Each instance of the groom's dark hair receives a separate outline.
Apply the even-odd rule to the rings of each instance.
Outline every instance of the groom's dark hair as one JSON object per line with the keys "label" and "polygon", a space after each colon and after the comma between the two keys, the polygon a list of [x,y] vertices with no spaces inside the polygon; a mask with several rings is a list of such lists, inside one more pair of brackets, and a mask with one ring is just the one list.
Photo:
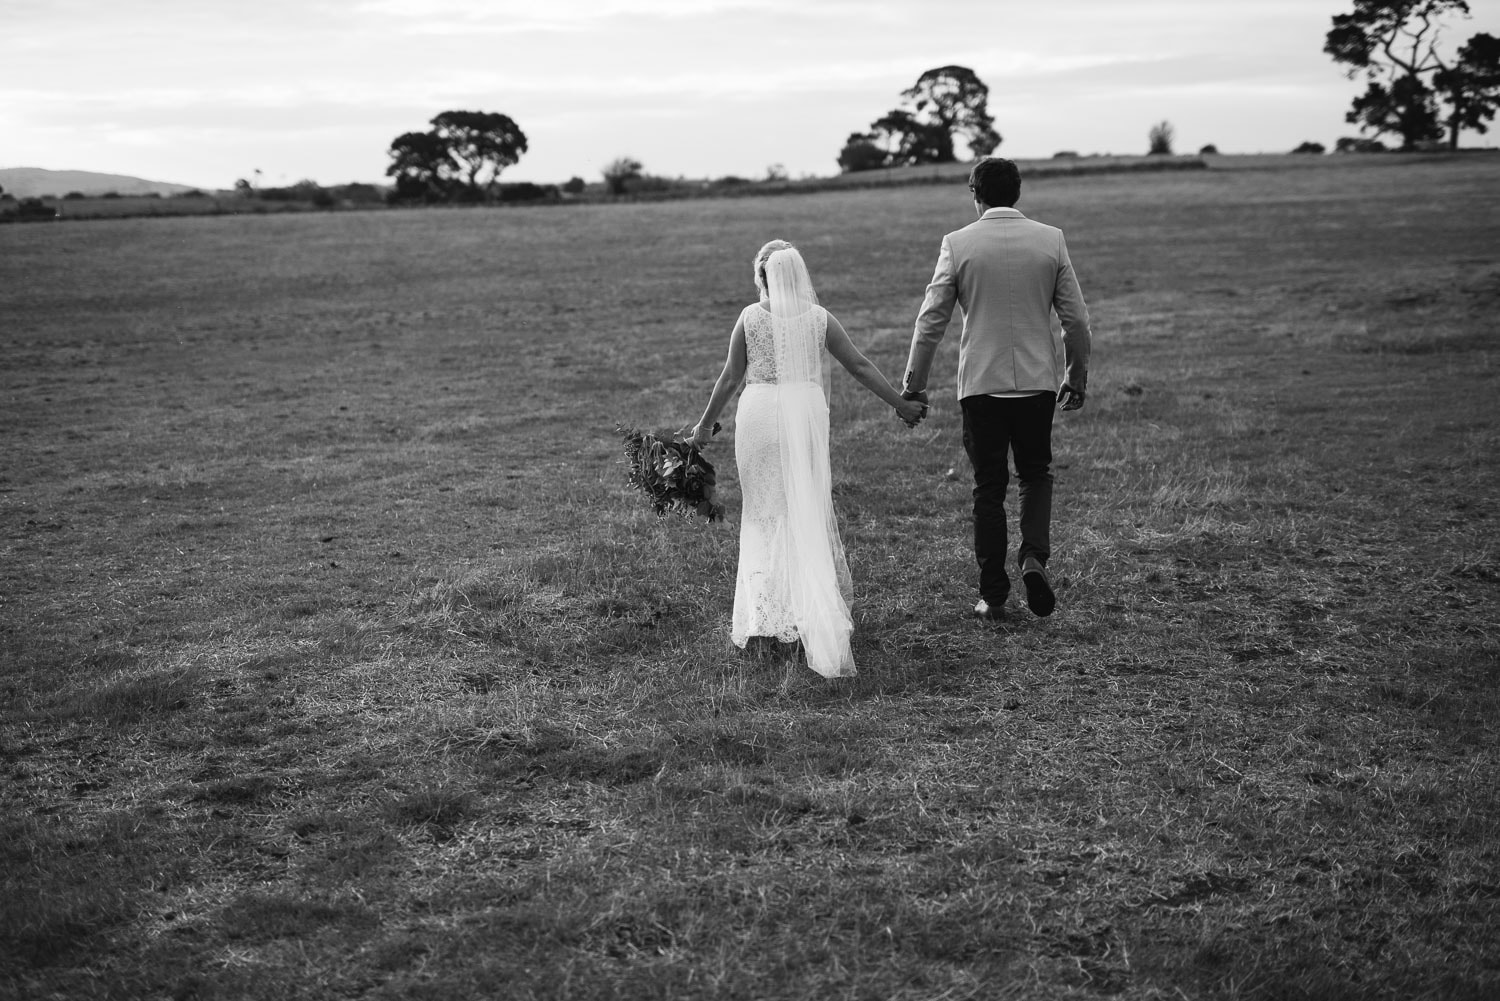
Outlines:
{"label": "groom's dark hair", "polygon": [[1017,164],[1009,159],[985,156],[975,163],[969,177],[969,186],[978,198],[990,207],[1013,207],[1019,199],[1021,184],[1021,176]]}

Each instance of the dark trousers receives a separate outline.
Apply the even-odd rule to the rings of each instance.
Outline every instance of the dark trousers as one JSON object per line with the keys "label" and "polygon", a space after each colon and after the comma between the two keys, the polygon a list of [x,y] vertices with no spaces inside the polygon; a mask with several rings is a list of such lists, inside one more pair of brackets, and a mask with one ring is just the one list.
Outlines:
{"label": "dark trousers", "polygon": [[1006,569],[1008,538],[1004,501],[1009,481],[1008,453],[1013,456],[1018,483],[1020,544],[1017,559],[1019,565],[1030,555],[1045,565],[1050,555],[1050,520],[1052,487],[1051,460],[1051,431],[1057,394],[1048,391],[1034,396],[1014,398],[973,396],[962,399],[964,445],[974,471],[974,549],[980,573],[980,596],[992,606],[1004,602],[1011,585]]}

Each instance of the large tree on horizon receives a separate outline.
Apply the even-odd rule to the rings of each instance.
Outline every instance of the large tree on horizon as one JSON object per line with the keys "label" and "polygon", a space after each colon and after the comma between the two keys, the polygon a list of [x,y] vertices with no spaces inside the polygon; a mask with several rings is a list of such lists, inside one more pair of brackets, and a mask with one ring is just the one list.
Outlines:
{"label": "large tree on horizon", "polygon": [[[1472,36],[1455,57],[1444,57],[1440,42],[1448,16],[1470,16],[1468,0],[1355,0],[1352,13],[1334,15],[1323,50],[1346,67],[1349,79],[1363,74],[1370,81],[1365,93],[1355,98],[1345,120],[1380,134],[1389,133],[1401,136],[1403,150],[1442,138],[1445,124],[1450,149],[1458,149],[1460,131],[1467,127],[1483,133],[1500,103],[1500,43],[1483,32]],[[1449,106],[1444,116],[1437,106],[1439,98]]]}
{"label": "large tree on horizon", "polygon": [[953,142],[955,138],[962,138],[976,159],[992,152],[1002,142],[987,108],[989,89],[970,68],[956,65],[949,65],[925,71],[902,95],[911,105],[914,118],[932,130],[937,142],[938,162],[951,162],[956,159]]}
{"label": "large tree on horizon", "polygon": [[516,123],[509,117],[501,113],[469,111],[445,111],[432,119],[433,132],[446,148],[448,156],[453,161],[471,199],[480,201],[492,191],[503,169],[514,165],[528,148],[527,138]]}
{"label": "large tree on horizon", "polygon": [[501,113],[469,111],[445,111],[431,119],[429,132],[407,132],[393,140],[388,151],[391,161],[385,173],[395,178],[398,199],[432,201],[449,200],[484,201],[492,198],[501,171],[516,163],[529,146],[525,135],[512,119]]}
{"label": "large tree on horizon", "polygon": [[[872,122],[867,133],[851,133],[837,159],[845,172],[883,167],[956,162],[956,141],[963,141],[974,159],[990,154],[1002,142],[987,108],[988,88],[969,67],[950,65],[924,71],[913,86],[902,91],[903,104]],[[872,156],[872,150],[879,150],[880,156]]]}

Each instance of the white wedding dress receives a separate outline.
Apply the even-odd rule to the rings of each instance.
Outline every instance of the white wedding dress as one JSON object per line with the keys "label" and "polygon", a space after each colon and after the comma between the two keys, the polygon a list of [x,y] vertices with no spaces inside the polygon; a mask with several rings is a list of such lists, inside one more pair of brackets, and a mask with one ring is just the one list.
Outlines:
{"label": "white wedding dress", "polygon": [[850,576],[832,505],[827,387],[826,311],[804,301],[798,313],[782,307],[775,316],[765,303],[747,306],[742,314],[747,359],[746,382],[737,410],[735,454],[742,493],[740,545],[731,639],[742,648],[752,636],[771,636],[785,642],[801,642],[809,667],[824,677],[849,677],[857,674],[851,650]]}

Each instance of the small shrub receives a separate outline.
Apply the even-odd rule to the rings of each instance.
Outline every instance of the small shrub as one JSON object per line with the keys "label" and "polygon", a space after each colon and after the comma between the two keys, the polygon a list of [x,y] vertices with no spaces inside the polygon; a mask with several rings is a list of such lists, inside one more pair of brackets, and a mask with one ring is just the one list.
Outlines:
{"label": "small shrub", "polygon": [[557,185],[541,185],[530,182],[517,182],[499,185],[498,200],[503,203],[549,201],[555,201],[561,196]]}
{"label": "small shrub", "polygon": [[1315,154],[1320,155],[1326,152],[1326,148],[1320,143],[1312,141],[1304,141],[1291,152],[1294,154]]}
{"label": "small shrub", "polygon": [[1200,148],[1199,153],[1201,155],[1216,155],[1220,152],[1215,144],[1210,143],[1205,145]]}
{"label": "small shrub", "polygon": [[124,197],[117,191],[110,191],[104,193],[101,197],[105,199],[118,199]]}
{"label": "small shrub", "polygon": [[[320,206],[324,204],[322,200],[329,194],[320,185],[308,178],[289,186],[267,188],[259,190],[258,197],[264,200],[279,202],[309,202]],[[330,197],[326,204],[333,204]]]}
{"label": "small shrub", "polygon": [[1052,156],[1053,159],[1077,159],[1080,155],[1077,151],[1071,150],[1056,151]]}
{"label": "small shrub", "polygon": [[581,177],[573,176],[562,186],[562,190],[570,195],[579,195],[586,189],[586,183]]}
{"label": "small shrub", "polygon": [[858,172],[883,168],[889,165],[889,155],[875,143],[873,134],[859,133],[852,133],[836,159],[842,173]]}
{"label": "small shrub", "polygon": [[17,213],[18,218],[29,220],[43,220],[56,218],[58,214],[57,209],[44,203],[42,199],[34,197],[22,198],[18,204]]}
{"label": "small shrub", "polygon": [[1148,133],[1149,155],[1172,155],[1175,129],[1168,121],[1164,120],[1151,127]]}
{"label": "small shrub", "polygon": [[1372,139],[1360,137],[1341,137],[1335,143],[1335,153],[1359,153],[1382,152],[1386,151],[1387,147],[1377,139]]}
{"label": "small shrub", "polygon": [[86,197],[82,192],[76,191],[70,191],[63,196],[63,200],[80,200]]}
{"label": "small shrub", "polygon": [[327,189],[330,194],[338,200],[352,204],[379,204],[384,201],[386,192],[384,188],[373,184],[365,183],[348,183]]}
{"label": "small shrub", "polygon": [[658,194],[670,191],[679,186],[679,182],[671,178],[654,175],[643,175],[630,180],[625,189],[630,193],[653,193]]}
{"label": "small shrub", "polygon": [[632,157],[619,157],[607,165],[602,172],[604,178],[612,195],[622,195],[626,193],[628,182],[640,178],[643,170],[643,164]]}

